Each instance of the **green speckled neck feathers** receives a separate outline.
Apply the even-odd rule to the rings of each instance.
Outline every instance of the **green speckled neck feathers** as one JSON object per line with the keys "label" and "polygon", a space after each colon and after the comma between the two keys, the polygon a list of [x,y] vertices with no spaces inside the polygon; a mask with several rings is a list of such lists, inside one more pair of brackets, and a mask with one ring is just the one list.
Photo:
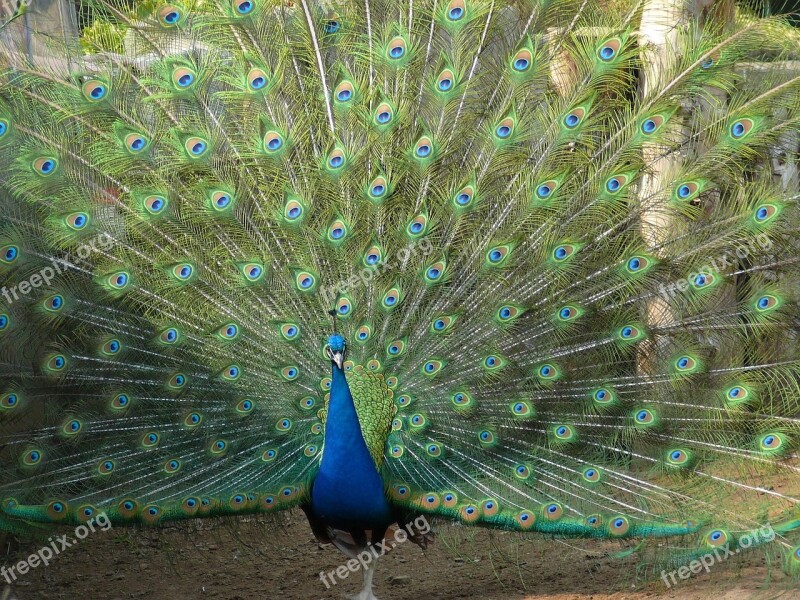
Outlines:
{"label": "green speckled neck feathers", "polygon": [[[346,380],[352,394],[353,400],[358,416],[362,434],[377,469],[381,469],[384,463],[386,442],[391,429],[392,419],[397,410],[394,400],[394,392],[387,386],[384,374],[373,372],[361,365],[355,365],[350,361],[346,361],[345,366]],[[320,411],[320,419],[325,422],[327,414],[327,407]]]}

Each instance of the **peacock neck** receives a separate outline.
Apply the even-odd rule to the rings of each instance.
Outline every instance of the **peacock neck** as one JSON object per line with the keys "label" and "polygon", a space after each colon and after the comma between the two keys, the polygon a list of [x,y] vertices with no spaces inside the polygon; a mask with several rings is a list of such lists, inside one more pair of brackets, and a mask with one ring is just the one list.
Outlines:
{"label": "peacock neck", "polygon": [[312,506],[317,515],[332,525],[343,528],[354,527],[370,528],[390,524],[391,512],[385,493],[383,482],[363,436],[356,408],[343,370],[334,364],[329,405],[325,428],[323,457],[312,491]]}
{"label": "peacock neck", "polygon": [[343,370],[334,365],[332,371],[331,392],[324,436],[325,446],[322,460],[321,469],[332,474],[346,468],[347,463],[356,455],[369,455],[367,447],[361,430],[355,405]]}

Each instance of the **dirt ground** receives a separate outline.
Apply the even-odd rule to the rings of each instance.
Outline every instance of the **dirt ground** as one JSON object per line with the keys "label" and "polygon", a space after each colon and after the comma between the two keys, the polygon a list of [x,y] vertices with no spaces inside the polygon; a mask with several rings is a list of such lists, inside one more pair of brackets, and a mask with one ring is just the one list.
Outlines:
{"label": "dirt ground", "polygon": [[[184,526],[161,530],[112,529],[96,532],[56,556],[48,567],[38,566],[3,590],[4,581],[0,578],[0,600],[76,599],[83,600],[163,599],[167,600],[200,599],[240,600],[281,598],[287,600],[340,600],[360,590],[361,573],[355,573],[327,589],[318,575],[344,564],[343,555],[331,546],[321,546],[314,540],[301,512],[295,513],[280,525],[263,523],[259,517],[246,519],[235,527],[220,521],[198,523],[191,532]],[[521,538],[512,534],[445,526],[427,552],[410,543],[401,544],[380,562],[374,583],[376,595],[383,600],[444,600],[474,598],[501,600],[621,600],[686,599],[745,600],[800,599],[799,585],[782,574],[778,565],[770,567],[763,556],[738,556],[713,566],[710,574],[701,573],[668,589],[661,580],[637,582],[633,562],[600,557],[576,546],[553,540]],[[40,542],[21,546],[7,539],[0,553],[0,564],[11,565],[42,546]]]}

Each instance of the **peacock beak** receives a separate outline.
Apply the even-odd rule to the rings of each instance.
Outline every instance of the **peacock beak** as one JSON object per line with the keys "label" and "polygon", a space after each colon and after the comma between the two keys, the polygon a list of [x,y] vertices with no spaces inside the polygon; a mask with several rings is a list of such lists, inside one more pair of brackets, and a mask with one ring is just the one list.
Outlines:
{"label": "peacock beak", "polygon": [[333,351],[330,346],[326,346],[325,351],[327,357],[337,365],[339,369],[343,369],[344,355],[344,351]]}

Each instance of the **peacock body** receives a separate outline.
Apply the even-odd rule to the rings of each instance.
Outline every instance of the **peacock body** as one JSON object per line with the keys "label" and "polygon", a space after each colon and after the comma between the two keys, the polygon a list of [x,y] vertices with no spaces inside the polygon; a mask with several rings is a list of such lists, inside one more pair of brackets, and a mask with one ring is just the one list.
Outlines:
{"label": "peacock body", "polygon": [[[774,178],[770,159],[796,160],[800,103],[797,36],[781,21],[714,9],[692,16],[673,5],[671,16],[639,2],[436,0],[321,4],[252,0],[148,2],[133,10],[120,0],[83,1],[93,20],[80,38],[80,61],[33,64],[9,46],[3,52],[0,86],[0,373],[0,528],[22,533],[50,524],[79,524],[104,511],[114,523],[156,525],[179,519],[275,512],[302,506],[316,535],[354,555],[421,514],[486,527],[570,537],[628,540],[645,561],[680,565],[769,523],[788,572],[800,572],[797,445],[800,440],[797,328],[798,246],[797,180]],[[79,40],[69,41],[50,57],[74,56]],[[781,476],[790,484],[778,491],[765,482]],[[372,598],[370,569],[361,599]]]}

